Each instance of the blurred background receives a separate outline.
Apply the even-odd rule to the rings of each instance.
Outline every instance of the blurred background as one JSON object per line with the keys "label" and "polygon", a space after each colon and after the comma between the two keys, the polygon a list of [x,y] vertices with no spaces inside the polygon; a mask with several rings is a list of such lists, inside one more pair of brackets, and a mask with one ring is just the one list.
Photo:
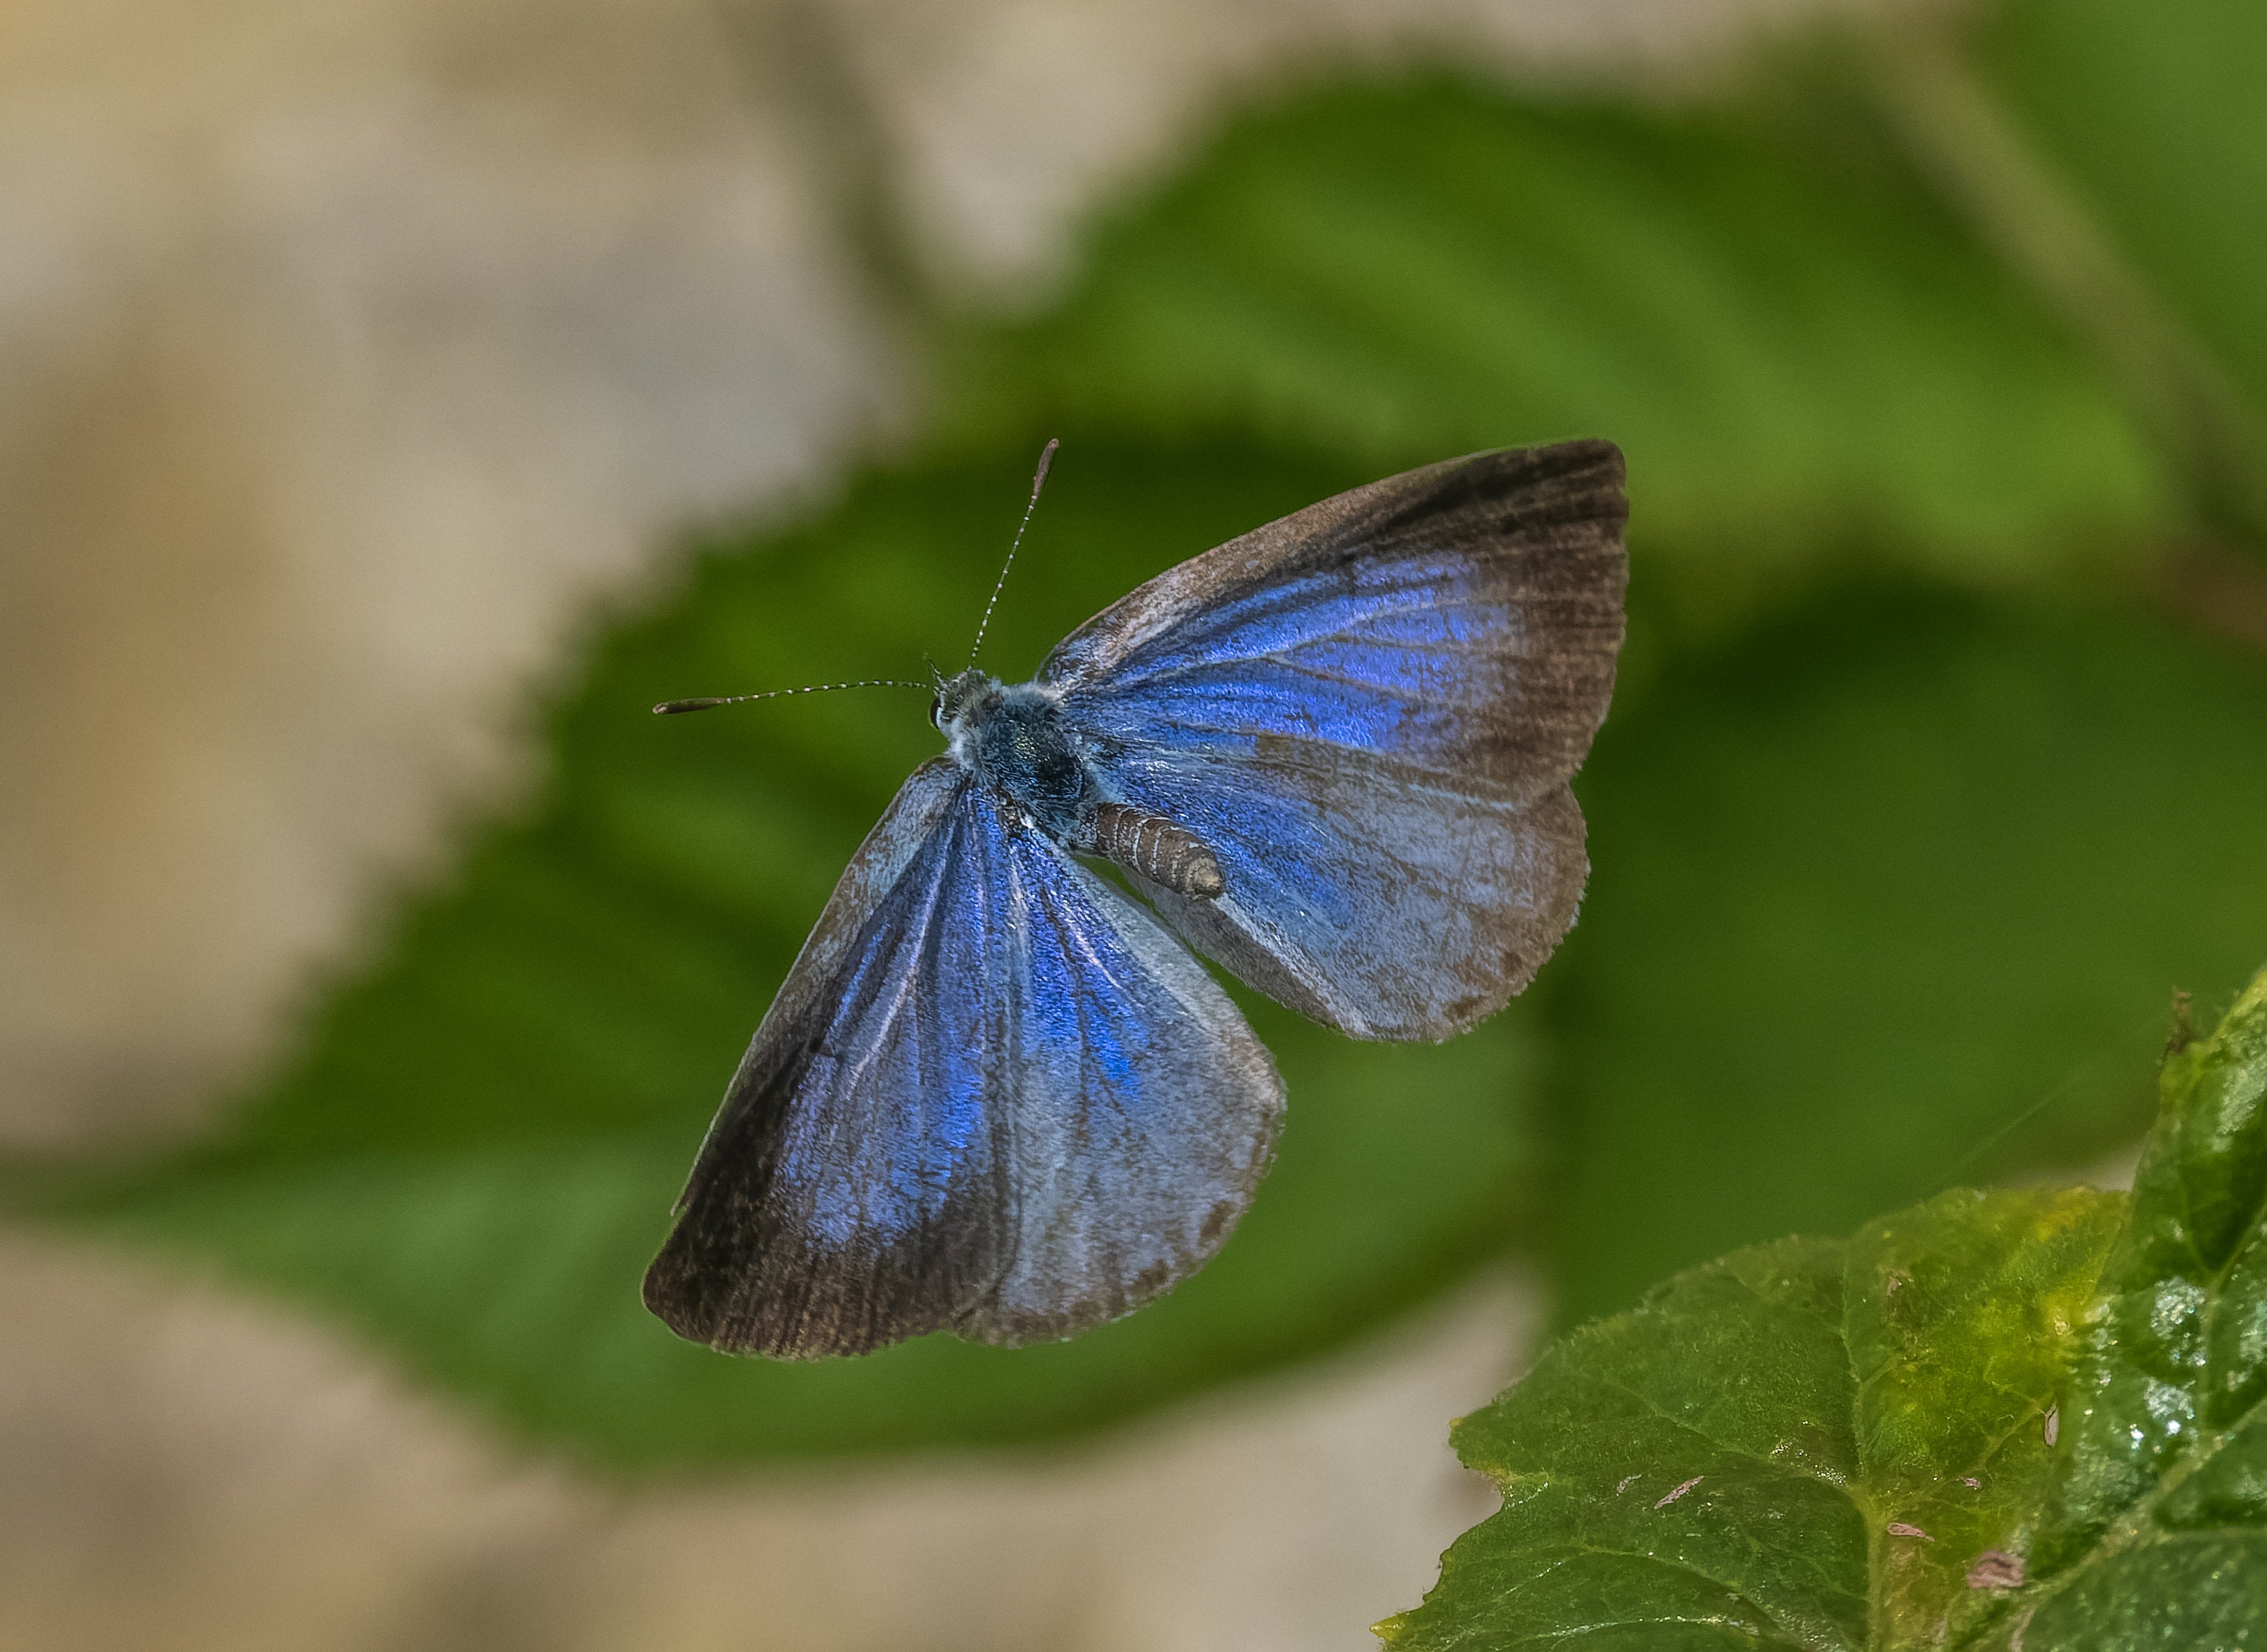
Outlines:
{"label": "blurred background", "polygon": [[[1431,1585],[1440,1548],[1494,1506],[1445,1436],[1564,1326],[1736,1244],[1855,1223],[1947,1185],[2053,1175],[2108,1178],[2146,1124],[2175,991],[2212,1013],[2267,954],[2267,15],[2236,0],[1922,4],[1920,0],[353,0],[330,7],[26,0],[0,23],[0,1647],[1349,1648]],[[1581,925],[1526,1000],[1437,1050],[1360,1047],[1253,1005],[1293,1095],[1280,1162],[1219,1262],[1159,1305],[1073,1345],[1009,1353],[937,1341],[815,1369],[733,1362],[673,1342],[635,1289],[722,1084],[849,850],[934,735],[911,697],[847,694],[656,724],[656,699],[906,672],[971,635],[1045,437],[1066,443],[987,651],[1008,672],[1143,576],[1335,488],[1476,448],[1602,434],[1630,457],[1633,625],[1612,719],[1581,783],[1596,870]]]}

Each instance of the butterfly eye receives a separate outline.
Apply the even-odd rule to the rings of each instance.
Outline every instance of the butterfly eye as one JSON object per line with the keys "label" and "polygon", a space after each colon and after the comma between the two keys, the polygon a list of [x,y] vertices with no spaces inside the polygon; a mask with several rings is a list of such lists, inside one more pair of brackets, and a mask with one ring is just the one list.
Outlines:
{"label": "butterfly eye", "polygon": [[943,702],[942,694],[932,696],[931,716],[933,723],[942,730],[943,719]]}

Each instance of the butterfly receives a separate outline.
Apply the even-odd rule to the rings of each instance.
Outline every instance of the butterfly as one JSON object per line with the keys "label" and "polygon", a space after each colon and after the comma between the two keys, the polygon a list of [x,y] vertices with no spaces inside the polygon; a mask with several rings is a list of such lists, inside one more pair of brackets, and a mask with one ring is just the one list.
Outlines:
{"label": "butterfly", "polygon": [[1588,871],[1583,818],[1567,787],[1606,711],[1624,629],[1624,461],[1610,443],[1583,441],[1454,459],[1353,489],[1222,545],[1157,576],[1068,635],[1029,682],[1009,686],[972,666],[935,684],[931,715],[947,749],[913,772],[850,862],[732,1078],[642,1291],[648,1306],[681,1336],[728,1351],[790,1359],[866,1353],[933,1330],[1002,1346],[1067,1337],[1126,1314],[1193,1273],[1226,1241],[1270,1162],[1286,1098],[1272,1058],[1197,952],[1280,1002],[1359,1039],[1443,1040],[1495,1012],[1528,983],[1574,920]]}

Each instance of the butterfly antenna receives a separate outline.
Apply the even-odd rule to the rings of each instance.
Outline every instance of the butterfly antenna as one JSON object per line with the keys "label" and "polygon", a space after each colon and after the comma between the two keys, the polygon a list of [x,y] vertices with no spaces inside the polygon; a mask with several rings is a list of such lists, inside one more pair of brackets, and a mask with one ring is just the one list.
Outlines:
{"label": "butterfly antenna", "polygon": [[972,666],[975,662],[989,621],[1046,479],[1053,459],[1060,444],[1060,438],[1050,438],[1039,459],[1034,477],[1030,500],[1007,558],[985,610],[969,658]]}
{"label": "butterfly antenna", "polygon": [[700,697],[669,701],[653,706],[654,715],[671,715],[705,710],[728,705],[776,697],[873,686],[909,687],[928,693],[928,685],[901,679],[865,679],[774,690],[725,697]]}

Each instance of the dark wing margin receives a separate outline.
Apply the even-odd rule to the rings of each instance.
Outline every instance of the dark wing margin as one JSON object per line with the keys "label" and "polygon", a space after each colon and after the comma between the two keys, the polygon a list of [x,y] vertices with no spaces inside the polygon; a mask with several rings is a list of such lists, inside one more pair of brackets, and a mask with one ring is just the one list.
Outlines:
{"label": "dark wing margin", "polygon": [[[969,779],[942,757],[916,769],[853,857],[736,1071],[679,1202],[676,1225],[643,1280],[645,1304],[682,1337],[728,1350],[793,1356],[863,1350],[945,1322],[972,1283],[997,1271],[996,1235],[975,1213],[999,1193],[985,1142],[962,1140],[959,1161],[901,1166],[891,1158],[921,1152],[925,1143],[883,1142],[884,1127],[900,1134],[915,1118],[815,1119],[811,1115],[859,1059],[851,1039],[895,1034],[914,1113],[937,1053],[908,1046],[921,1029],[894,1011],[892,995],[953,936],[935,921]],[[908,1196],[890,1232],[877,1224],[861,1230],[855,1200],[836,1206],[790,1185],[799,1136],[830,1125],[844,1135],[845,1173],[877,1178],[877,1198],[900,1187]],[[903,1254],[906,1226],[950,1223],[957,1214],[968,1236],[962,1246],[934,1245],[931,1255]],[[857,1131],[870,1131],[881,1159],[868,1166],[855,1163]],[[811,1230],[832,1224],[841,1244],[827,1247]]]}
{"label": "dark wing margin", "polygon": [[1126,1312],[1195,1269],[1223,1242],[1266,1166],[1282,1099],[1271,1060],[1217,985],[1155,919],[1036,833],[1016,826],[943,759],[916,773],[855,860],[743,1062],[693,1171],[674,1230],[646,1277],[647,1303],[680,1334],[728,1350],[794,1358],[862,1353],[934,1329],[1003,1344],[1066,1335]]}
{"label": "dark wing margin", "polygon": [[1581,815],[1566,787],[1606,713],[1621,639],[1626,569],[1622,456],[1610,443],[1588,441],[1478,455],[1397,476],[1323,502],[1167,571],[1092,620],[1058,647],[1041,671],[1118,797],[1175,821],[1214,849],[1227,885],[1218,900],[1186,900],[1145,885],[1141,892],[1193,944],[1271,997],[1357,1037],[1445,1039],[1497,1010],[1530,980],[1573,921],[1588,869]]}
{"label": "dark wing margin", "polygon": [[[1233,752],[1268,735],[1353,749],[1514,801],[1542,797],[1577,769],[1606,711],[1624,628],[1625,493],[1623,456],[1610,442],[1588,440],[1450,459],[1348,491],[1291,515],[1165,571],[1081,627],[1053,650],[1038,674],[1111,733],[1145,731],[1125,724],[1154,716]],[[1112,718],[1113,701],[1134,715]]]}

